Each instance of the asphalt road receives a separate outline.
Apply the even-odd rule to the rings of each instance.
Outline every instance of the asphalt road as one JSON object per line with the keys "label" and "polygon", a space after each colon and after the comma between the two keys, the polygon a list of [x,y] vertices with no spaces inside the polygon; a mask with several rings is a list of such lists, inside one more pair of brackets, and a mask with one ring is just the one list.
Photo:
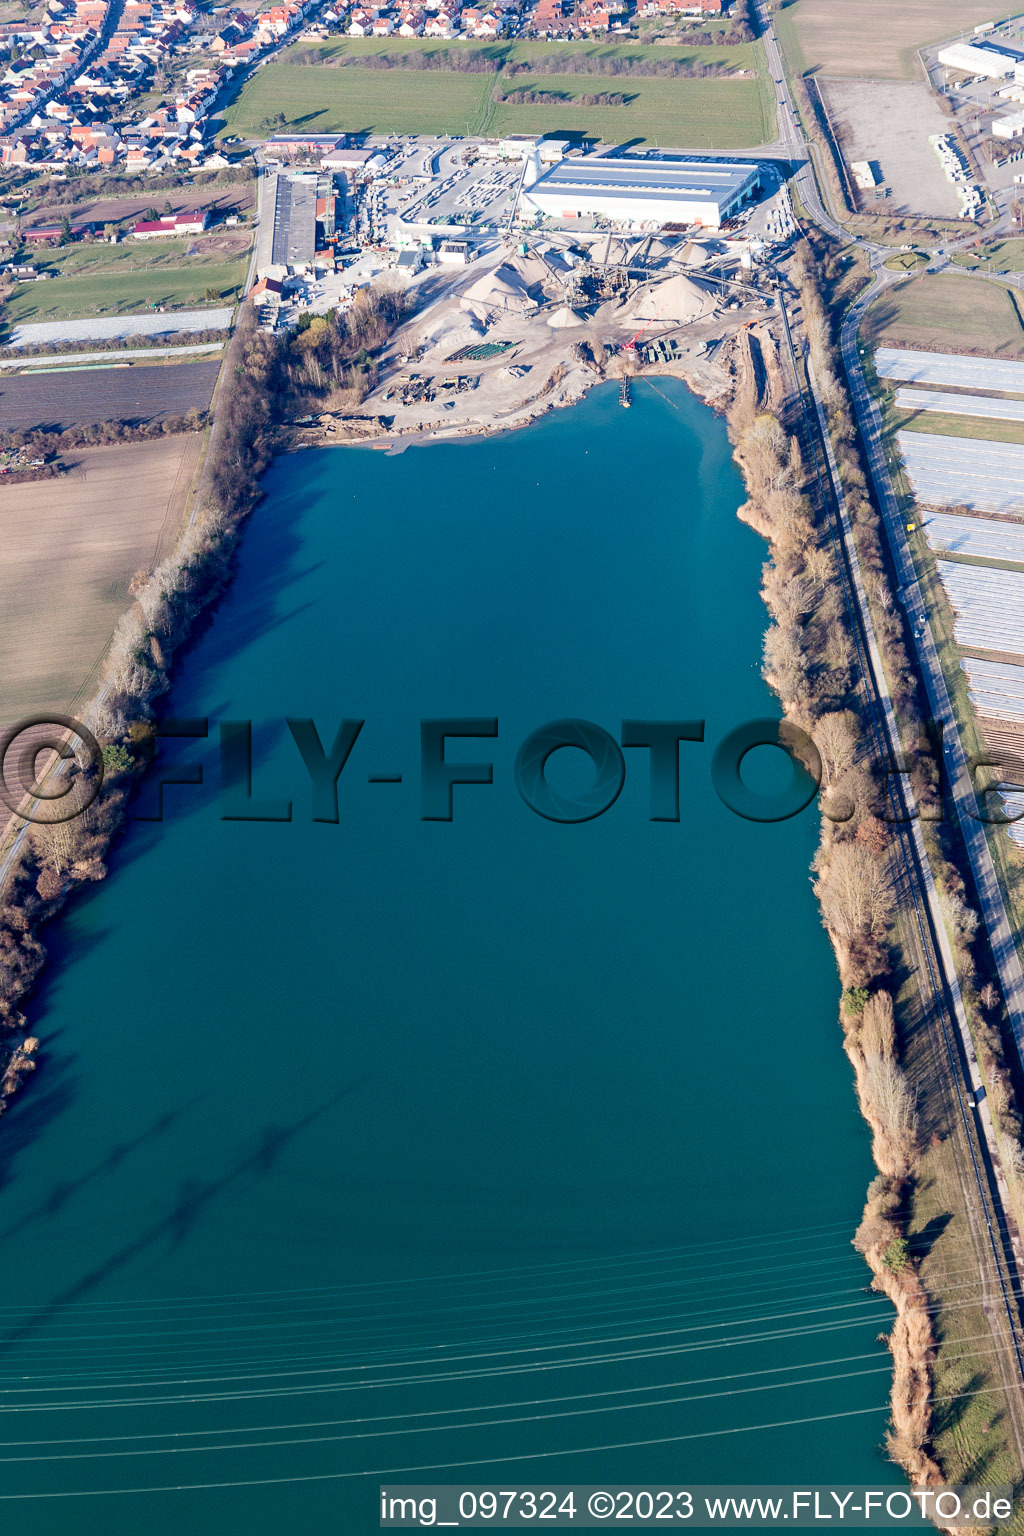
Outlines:
{"label": "asphalt road", "polygon": [[774,33],[766,0],[756,0],[756,9],[769,72],[775,96],[779,146],[795,166],[793,180],[804,208],[817,223],[831,234],[846,241],[849,237],[839,224],[835,222],[825,208],[820,196],[811,158],[811,151],[803,135],[787,84],[781,51]]}

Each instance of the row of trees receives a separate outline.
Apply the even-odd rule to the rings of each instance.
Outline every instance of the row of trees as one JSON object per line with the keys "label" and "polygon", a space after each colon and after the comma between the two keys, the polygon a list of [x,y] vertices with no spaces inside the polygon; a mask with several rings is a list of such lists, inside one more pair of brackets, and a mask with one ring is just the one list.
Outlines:
{"label": "row of trees", "polygon": [[518,74],[569,75],[594,75],[615,77],[656,78],[711,78],[733,73],[735,66],[666,57],[652,57],[648,54],[595,53],[584,49],[572,49],[531,60],[514,60],[509,62],[504,71],[506,76],[513,77]]}
{"label": "row of trees", "polygon": [[[839,253],[820,236],[820,262],[805,243],[794,264],[814,372],[827,410],[830,436],[846,494],[861,571],[904,744],[910,748],[913,789],[957,969],[960,987],[985,1080],[1002,1159],[1018,1214],[1024,1212],[1024,1129],[1003,1047],[1006,1019],[990,951],[978,941],[979,922],[965,879],[967,856],[948,818],[941,819],[941,748],[925,729],[919,678],[910,662],[904,615],[894,599],[882,522],[870,492],[858,433],[841,373],[831,325],[834,290],[841,278]],[[911,1114],[913,1098],[900,1074],[894,1030],[882,1070],[876,1043],[877,1010],[890,1007],[881,972],[864,964],[874,956],[861,943],[850,952],[857,964],[844,975],[844,1029],[864,1112],[875,1133],[875,1154],[880,1173],[872,1187],[858,1243],[875,1272],[877,1284],[894,1298],[899,1316],[890,1343],[896,1363],[890,1450],[918,1481],[938,1478],[938,1470],[928,1453],[930,1365],[935,1349],[927,1297],[912,1265],[892,1259],[904,1236],[907,1189],[916,1178],[919,1152]],[[859,925],[862,933],[885,916],[875,908],[870,868],[852,871],[842,828],[825,826],[819,860],[818,892],[824,917],[841,958]],[[854,836],[865,850],[875,851],[877,832],[861,823]]]}
{"label": "row of trees", "polygon": [[[823,762],[821,839],[814,863],[816,896],[837,957],[844,990],[841,1012],[845,1049],[852,1064],[861,1110],[871,1129],[878,1177],[872,1185],[857,1242],[871,1268],[875,1285],[893,1299],[898,1317],[888,1342],[895,1362],[889,1453],[918,1481],[938,1480],[940,1470],[929,1453],[931,1364],[935,1353],[928,1299],[906,1247],[905,1198],[919,1165],[920,1141],[915,1096],[900,1059],[889,980],[889,940],[894,901],[890,831],[884,820],[885,786],[871,752],[866,681],[860,675],[825,506],[812,502],[800,444],[780,419],[760,408],[753,368],[744,369],[745,395],[733,401],[730,426],[752,500],[746,516],[770,539],[770,558],[764,569],[763,594],[772,622],[765,638],[764,674],[783,702],[787,716],[811,735]],[[835,367],[828,316],[817,287],[812,254],[802,248],[793,273],[801,289],[804,327],[812,349],[816,377],[828,408],[832,435],[854,498],[864,496],[846,398]],[[880,568],[869,575],[881,596],[885,576]]]}
{"label": "row of trees", "polygon": [[[965,876],[970,864],[948,818],[941,818],[941,757],[925,729],[917,675],[909,660],[904,618],[889,583],[880,517],[869,494],[854,425],[844,391],[833,413],[833,434],[854,523],[854,533],[891,690],[905,740],[912,746],[912,783],[922,815],[922,829],[946,918],[963,998],[977,1046],[995,1124],[1003,1139],[1004,1160],[1010,1173],[1018,1212],[1024,1218],[1024,1122],[1013,1086],[1003,1042],[1007,1024],[990,953],[985,945],[976,942],[980,920],[972,905]],[[826,302],[812,259],[803,258],[801,288],[814,358],[833,392],[838,390]],[[821,269],[825,286],[834,267],[834,257],[829,251]]]}
{"label": "row of trees", "polygon": [[454,48],[413,48],[394,53],[358,53],[344,54],[332,61],[339,67],[355,66],[373,70],[390,70],[437,71],[473,74],[491,74],[500,72],[505,62],[506,50],[501,47],[474,46]]}
{"label": "row of trees", "polygon": [[145,440],[184,432],[201,430],[206,422],[206,413],[194,407],[186,413],[135,421],[108,421],[72,426],[62,431],[49,431],[40,429],[0,432],[0,450],[26,449],[34,456],[50,458],[78,448]]}
{"label": "row of trees", "polygon": [[579,106],[625,106],[635,98],[629,94],[618,92],[585,93],[574,96],[565,91],[528,89],[524,88],[507,92],[502,98],[503,102],[510,104],[545,105],[570,103]]}

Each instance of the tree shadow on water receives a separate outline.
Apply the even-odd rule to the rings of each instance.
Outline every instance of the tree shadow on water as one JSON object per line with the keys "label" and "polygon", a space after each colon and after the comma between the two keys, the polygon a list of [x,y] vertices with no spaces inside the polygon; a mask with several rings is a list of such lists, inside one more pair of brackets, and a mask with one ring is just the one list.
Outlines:
{"label": "tree shadow on water", "polygon": [[201,1101],[202,1096],[197,1096],[188,1103],[169,1110],[158,1116],[152,1124],[133,1138],[116,1143],[91,1167],[71,1177],[59,1180],[40,1196],[35,1206],[5,1228],[0,1229],[0,1243],[7,1241],[31,1226],[54,1218],[81,1193],[97,1182],[116,1172],[131,1155],[169,1132],[181,1117]]}
{"label": "tree shadow on water", "polygon": [[61,1117],[75,1099],[78,1089],[78,1078],[73,1066],[74,1057],[66,1055],[51,1062],[44,1060],[44,1066],[13,1100],[3,1119],[2,1132],[5,1144],[5,1155],[0,1168],[0,1194],[12,1185],[18,1176],[18,1159],[25,1157],[37,1139],[48,1131],[51,1125]]}
{"label": "tree shadow on water", "polygon": [[145,1255],[165,1255],[186,1240],[200,1221],[209,1216],[223,1201],[235,1198],[243,1189],[265,1178],[287,1147],[315,1122],[363,1086],[365,1079],[356,1079],[292,1124],[269,1123],[213,1178],[184,1180],[164,1212],[26,1317],[12,1324],[0,1335],[0,1348],[17,1351],[18,1344],[40,1335],[71,1306]]}

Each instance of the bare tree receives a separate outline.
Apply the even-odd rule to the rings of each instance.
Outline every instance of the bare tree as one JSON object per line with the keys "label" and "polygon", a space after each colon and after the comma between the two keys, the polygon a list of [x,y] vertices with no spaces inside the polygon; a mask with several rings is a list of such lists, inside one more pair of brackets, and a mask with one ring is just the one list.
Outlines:
{"label": "bare tree", "polygon": [[44,857],[57,873],[61,875],[69,868],[74,859],[75,841],[70,820],[45,824],[37,824],[36,838]]}
{"label": "bare tree", "polygon": [[976,934],[979,923],[978,913],[969,906],[962,894],[956,891],[940,892],[941,903],[948,923],[956,939],[962,944],[966,945],[972,942]]}
{"label": "bare tree", "polygon": [[912,1164],[918,1142],[918,1120],[914,1098],[903,1073],[896,1063],[881,1056],[873,1055],[866,1058],[863,1076],[863,1091],[873,1117],[908,1167]]}
{"label": "bare tree", "polygon": [[859,744],[856,727],[856,718],[849,710],[823,714],[814,728],[813,737],[821,755],[825,770],[825,787],[833,787],[857,760]]}
{"label": "bare tree", "polygon": [[888,1061],[895,1059],[896,1051],[895,1018],[891,994],[884,990],[879,990],[868,999],[861,1014],[858,1029],[858,1040],[867,1058],[877,1057]]}
{"label": "bare tree", "polygon": [[827,861],[815,886],[826,925],[837,937],[849,941],[873,935],[881,928],[893,907],[891,883],[883,861],[876,859],[864,845],[851,841],[836,844],[828,850]]}

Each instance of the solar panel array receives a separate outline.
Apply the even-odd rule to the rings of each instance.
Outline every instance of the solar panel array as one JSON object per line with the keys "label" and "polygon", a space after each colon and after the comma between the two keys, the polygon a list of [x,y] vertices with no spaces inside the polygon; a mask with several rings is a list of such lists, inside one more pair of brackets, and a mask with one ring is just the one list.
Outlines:
{"label": "solar panel array", "polygon": [[1024,564],[1024,522],[1014,523],[940,513],[927,515],[924,529],[930,547],[964,555],[1015,562]]}
{"label": "solar panel array", "polygon": [[967,676],[971,701],[982,715],[1024,723],[1024,666],[988,659],[964,658],[960,663]]}
{"label": "solar panel array", "polygon": [[939,573],[956,614],[955,637],[959,646],[1024,654],[1024,573],[940,560],[938,564]]}
{"label": "solar panel array", "polygon": [[876,370],[880,376],[904,382],[977,389],[1024,394],[1024,363],[971,356],[924,352],[906,349],[878,348],[874,358]]}
{"label": "solar panel array", "polygon": [[990,442],[967,438],[900,431],[897,439],[916,499],[924,504],[940,506],[965,505],[984,512],[1024,512],[1024,444]]}
{"label": "solar panel array", "polygon": [[994,397],[901,387],[896,390],[895,405],[901,409],[939,412],[954,415],[1013,421],[1024,421],[1024,400],[1000,399]]}

